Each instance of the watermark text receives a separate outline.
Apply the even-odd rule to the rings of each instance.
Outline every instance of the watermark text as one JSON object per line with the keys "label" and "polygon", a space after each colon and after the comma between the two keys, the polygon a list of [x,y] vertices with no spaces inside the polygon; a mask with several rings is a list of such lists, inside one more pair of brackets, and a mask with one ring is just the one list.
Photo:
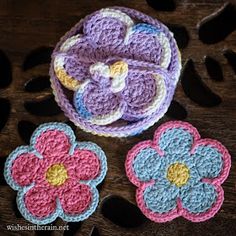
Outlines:
{"label": "watermark text", "polygon": [[7,230],[12,231],[33,231],[37,230],[46,231],[46,230],[53,231],[64,231],[69,230],[69,225],[60,226],[52,225],[29,225],[31,224],[26,225],[14,224],[9,224],[11,225],[6,225]]}

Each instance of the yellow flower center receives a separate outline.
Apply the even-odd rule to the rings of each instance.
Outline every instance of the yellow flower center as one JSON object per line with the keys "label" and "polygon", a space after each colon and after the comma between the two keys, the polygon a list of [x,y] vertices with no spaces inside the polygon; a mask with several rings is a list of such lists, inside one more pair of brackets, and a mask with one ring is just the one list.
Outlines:
{"label": "yellow flower center", "polygon": [[68,178],[67,171],[64,165],[62,164],[55,164],[48,168],[48,169],[46,173],[46,178],[49,184],[53,185],[54,186],[59,186],[63,184],[67,179]]}
{"label": "yellow flower center", "polygon": [[179,163],[175,163],[171,165],[170,165],[167,172],[167,178],[171,183],[177,185],[175,186],[180,187],[186,184],[190,176],[189,170],[187,166],[185,164]]}
{"label": "yellow flower center", "polygon": [[110,65],[110,75],[112,78],[119,77],[123,75],[125,75],[125,77],[128,72],[128,64],[126,62],[122,61],[118,61],[114,63],[115,64]]}

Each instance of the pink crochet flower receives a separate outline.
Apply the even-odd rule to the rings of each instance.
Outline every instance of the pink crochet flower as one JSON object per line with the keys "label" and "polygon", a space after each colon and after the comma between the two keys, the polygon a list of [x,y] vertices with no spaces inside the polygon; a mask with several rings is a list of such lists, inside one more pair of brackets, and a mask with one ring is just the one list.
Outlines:
{"label": "pink crochet flower", "polygon": [[21,146],[11,153],[6,162],[5,169],[5,177],[7,182],[13,189],[18,190],[17,202],[20,211],[25,218],[30,221],[37,224],[46,224],[53,221],[58,216],[67,221],[80,221],[86,218],[94,212],[98,202],[98,193],[96,187],[104,178],[107,170],[105,154],[97,145],[90,142],[76,142],[74,134],[70,127],[61,123],[47,123],[39,127],[32,136],[30,146]]}
{"label": "pink crochet flower", "polygon": [[224,192],[221,185],[228,176],[231,164],[231,159],[228,150],[218,141],[211,139],[201,139],[199,133],[193,126],[186,122],[176,121],[171,121],[160,126],[156,131],[154,135],[154,140],[149,140],[141,142],[134,146],[128,153],[125,166],[127,175],[131,182],[138,187],[136,194],[136,200],[139,207],[144,214],[150,219],[156,222],[164,222],[169,221],[177,217],[182,216],[187,219],[196,222],[204,221],[214,216],[220,208],[224,199]]}

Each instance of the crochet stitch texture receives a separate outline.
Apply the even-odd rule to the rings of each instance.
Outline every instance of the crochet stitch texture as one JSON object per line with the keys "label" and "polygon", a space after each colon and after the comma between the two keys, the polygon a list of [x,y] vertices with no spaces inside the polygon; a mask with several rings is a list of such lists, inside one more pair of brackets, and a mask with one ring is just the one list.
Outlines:
{"label": "crochet stitch texture", "polygon": [[[50,72],[52,86],[56,100],[70,120],[86,131],[105,136],[127,136],[139,133],[151,126],[164,115],[170,104],[179,77],[181,66],[180,54],[176,42],[168,28],[157,20],[135,10],[121,7],[113,7],[99,10],[83,19],[65,35],[57,45],[53,53]],[[74,94],[72,99],[67,94],[70,89]]]}
{"label": "crochet stitch texture", "polygon": [[10,154],[5,163],[4,175],[7,182],[13,189],[18,191],[17,198],[17,203],[19,210],[25,219],[36,224],[47,224],[59,217],[66,221],[81,221],[89,217],[95,210],[98,204],[99,196],[96,186],[104,179],[107,170],[106,157],[102,149],[92,142],[77,142],[74,133],[70,127],[62,123],[47,123],[38,127],[33,134],[29,146],[20,146]]}
{"label": "crochet stitch texture", "polygon": [[134,146],[128,153],[125,165],[127,175],[131,182],[138,187],[136,194],[136,201],[143,214],[155,222],[165,222],[181,216],[191,221],[196,222],[204,221],[212,217],[219,211],[224,199],[224,193],[221,185],[228,176],[231,164],[231,158],[227,149],[218,141],[211,139],[201,139],[199,133],[193,126],[186,122],[176,121],[170,121],[160,126],[156,131],[154,135],[154,140],[143,141]]}

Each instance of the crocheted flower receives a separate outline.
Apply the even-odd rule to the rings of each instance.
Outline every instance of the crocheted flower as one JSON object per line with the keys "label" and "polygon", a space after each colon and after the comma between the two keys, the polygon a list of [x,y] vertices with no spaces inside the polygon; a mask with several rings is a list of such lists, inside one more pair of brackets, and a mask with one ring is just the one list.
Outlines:
{"label": "crocheted flower", "polygon": [[138,187],[136,194],[137,204],[145,215],[150,219],[156,222],[164,222],[169,221],[179,216],[183,217],[194,222],[204,221],[214,216],[220,208],[223,202],[224,197],[224,193],[221,185],[228,176],[231,164],[231,159],[227,150],[222,144],[215,140],[209,139],[201,139],[197,130],[191,124],[184,122],[171,121],[164,124],[156,130],[153,141],[150,140],[139,143],[130,150],[127,156],[126,165],[126,170],[128,177],[132,183]]}
{"label": "crocheted flower", "polygon": [[105,153],[96,144],[89,142],[77,142],[74,134],[70,127],[62,123],[49,123],[41,125],[33,134],[29,146],[20,146],[9,155],[5,164],[4,174],[7,182],[14,190],[18,190],[17,199],[17,205],[22,215],[29,221],[36,224],[47,224],[59,217],[66,221],[82,221],[91,215],[97,207],[99,196],[96,186],[104,179],[107,170]]}
{"label": "crocheted flower", "polygon": [[87,17],[83,21],[83,32],[80,32],[66,39],[60,46],[57,53],[53,55],[53,67],[55,75],[66,88],[75,91],[74,98],[74,106],[76,110],[82,118],[87,120],[94,125],[105,125],[110,124],[120,119],[131,120],[138,120],[149,116],[158,110],[165,100],[169,87],[174,86],[177,82],[181,66],[180,57],[172,52],[171,47],[171,43],[167,35],[167,29],[149,24],[145,23],[137,23],[127,14],[119,10],[106,8],[99,11]]}

